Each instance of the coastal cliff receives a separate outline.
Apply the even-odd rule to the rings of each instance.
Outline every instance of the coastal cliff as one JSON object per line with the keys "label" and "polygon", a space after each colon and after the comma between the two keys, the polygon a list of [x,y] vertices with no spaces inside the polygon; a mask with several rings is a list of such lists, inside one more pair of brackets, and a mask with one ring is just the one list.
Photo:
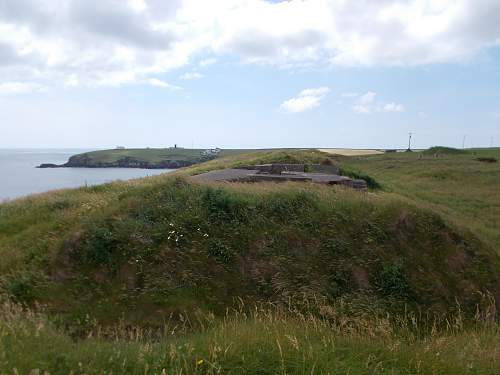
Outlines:
{"label": "coastal cliff", "polygon": [[196,164],[214,159],[219,156],[220,150],[207,150],[191,149],[170,148],[166,149],[122,149],[95,151],[79,154],[71,156],[67,162],[61,165],[49,163],[40,164],[37,168],[130,168],[153,169],[173,169],[190,166]]}

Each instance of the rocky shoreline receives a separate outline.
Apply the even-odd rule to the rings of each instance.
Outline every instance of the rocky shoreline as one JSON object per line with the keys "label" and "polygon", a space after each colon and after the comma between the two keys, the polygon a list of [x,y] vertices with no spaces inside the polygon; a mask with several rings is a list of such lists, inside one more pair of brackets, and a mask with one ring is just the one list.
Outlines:
{"label": "rocky shoreline", "polygon": [[196,161],[174,160],[166,160],[158,162],[151,162],[139,160],[131,157],[125,157],[113,162],[102,162],[96,161],[84,154],[82,155],[76,155],[69,158],[68,162],[60,165],[57,164],[47,163],[40,164],[37,168],[45,169],[46,168],[128,168],[151,169],[176,169],[193,165],[203,161],[203,160]]}

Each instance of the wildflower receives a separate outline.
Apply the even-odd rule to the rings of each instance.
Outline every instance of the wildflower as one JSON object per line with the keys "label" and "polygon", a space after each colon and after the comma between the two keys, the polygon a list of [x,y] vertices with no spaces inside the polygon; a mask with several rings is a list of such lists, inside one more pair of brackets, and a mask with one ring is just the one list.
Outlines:
{"label": "wildflower", "polygon": [[203,364],[204,362],[204,360],[202,359],[200,359],[196,361],[196,366],[199,366]]}

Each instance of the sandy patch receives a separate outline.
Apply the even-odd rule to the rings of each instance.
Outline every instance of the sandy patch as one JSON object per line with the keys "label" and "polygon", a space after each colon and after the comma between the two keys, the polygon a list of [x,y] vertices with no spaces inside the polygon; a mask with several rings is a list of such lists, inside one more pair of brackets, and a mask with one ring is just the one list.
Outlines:
{"label": "sandy patch", "polygon": [[332,154],[347,156],[353,156],[372,155],[383,154],[384,152],[378,150],[370,149],[354,149],[332,148],[324,148],[322,149],[317,149],[320,151]]}

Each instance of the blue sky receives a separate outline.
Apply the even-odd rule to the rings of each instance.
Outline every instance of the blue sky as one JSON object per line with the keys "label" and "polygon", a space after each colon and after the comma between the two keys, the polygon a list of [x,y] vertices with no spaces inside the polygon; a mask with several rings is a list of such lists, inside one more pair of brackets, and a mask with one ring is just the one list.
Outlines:
{"label": "blue sky", "polygon": [[74,0],[6,0],[0,6],[0,148],[21,147],[81,147],[104,148],[122,145],[129,147],[165,147],[175,143],[183,146],[237,148],[294,147],[402,148],[406,145],[408,132],[414,132],[414,147],[441,145],[461,147],[464,135],[468,147],[500,146],[500,25],[500,5],[498,1],[477,0],[395,1],[295,0],[283,2],[268,2],[261,0],[223,0],[214,3],[174,0],[167,3],[157,0],[89,1],[83,6]]}

